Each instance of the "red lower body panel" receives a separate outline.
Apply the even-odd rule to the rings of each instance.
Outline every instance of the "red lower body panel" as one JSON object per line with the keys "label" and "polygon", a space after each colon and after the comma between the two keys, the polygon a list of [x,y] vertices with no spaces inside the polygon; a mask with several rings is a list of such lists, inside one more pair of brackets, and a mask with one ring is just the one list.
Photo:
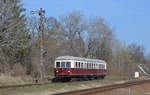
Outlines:
{"label": "red lower body panel", "polygon": [[107,71],[104,69],[87,69],[73,68],[55,68],[55,75],[106,75]]}

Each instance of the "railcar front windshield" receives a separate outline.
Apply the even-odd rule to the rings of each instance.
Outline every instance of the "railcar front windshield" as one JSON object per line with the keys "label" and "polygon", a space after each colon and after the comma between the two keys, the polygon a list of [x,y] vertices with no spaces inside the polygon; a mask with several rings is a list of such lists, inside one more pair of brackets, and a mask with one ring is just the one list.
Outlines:
{"label": "railcar front windshield", "polygon": [[60,66],[60,62],[56,62],[56,67],[59,68]]}
{"label": "railcar front windshield", "polygon": [[56,68],[71,68],[71,62],[67,61],[67,62],[62,61],[64,62],[56,62],[56,66],[55,64]]}
{"label": "railcar front windshield", "polygon": [[66,62],[66,67],[69,68],[71,67],[71,62]]}

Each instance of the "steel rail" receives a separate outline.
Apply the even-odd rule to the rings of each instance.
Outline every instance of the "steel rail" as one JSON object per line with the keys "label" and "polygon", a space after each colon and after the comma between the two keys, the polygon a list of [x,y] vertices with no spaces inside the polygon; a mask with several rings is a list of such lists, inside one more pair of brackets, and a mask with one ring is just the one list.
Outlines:
{"label": "steel rail", "polygon": [[77,91],[67,92],[55,94],[51,94],[54,95],[89,95],[93,94],[100,93],[107,91],[110,91],[115,89],[124,88],[131,86],[138,85],[146,83],[150,83],[150,80],[135,80],[137,81],[132,81],[124,83],[109,85],[110,86],[99,87],[87,89],[79,90]]}
{"label": "steel rail", "polygon": [[13,85],[1,86],[0,85],[0,89],[15,88],[24,87],[30,86],[41,85],[47,85],[52,83],[34,83],[32,84],[25,84]]}

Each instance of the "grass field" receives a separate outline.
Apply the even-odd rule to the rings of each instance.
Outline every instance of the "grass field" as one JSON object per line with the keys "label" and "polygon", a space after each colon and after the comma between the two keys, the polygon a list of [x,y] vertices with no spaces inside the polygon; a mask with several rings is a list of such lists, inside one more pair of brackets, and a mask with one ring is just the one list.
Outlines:
{"label": "grass field", "polygon": [[[94,87],[102,86],[115,83],[116,82],[120,80],[119,78],[110,76],[107,76],[104,80],[100,80],[84,81],[73,82],[61,83],[52,83],[48,85],[40,85],[27,87],[13,88],[4,89],[0,89],[0,95],[47,95],[49,94],[62,92],[67,91],[82,89]],[[4,80],[3,82],[1,78],[0,83],[2,85],[7,85],[11,82],[9,80],[9,83],[4,83]],[[18,80],[13,80],[13,83],[10,84],[19,84],[19,83],[18,81],[17,83],[14,82]],[[22,81],[20,83],[25,83],[26,82]]]}

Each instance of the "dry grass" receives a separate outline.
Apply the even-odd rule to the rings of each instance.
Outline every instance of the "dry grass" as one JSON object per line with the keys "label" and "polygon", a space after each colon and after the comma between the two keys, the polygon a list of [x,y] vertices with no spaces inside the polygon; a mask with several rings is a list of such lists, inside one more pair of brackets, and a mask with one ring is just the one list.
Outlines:
{"label": "dry grass", "polygon": [[33,79],[29,76],[24,76],[14,77],[7,75],[1,74],[0,77],[0,86],[5,85],[11,85],[20,84],[31,83]]}
{"label": "dry grass", "polygon": [[110,76],[106,77],[104,80],[100,80],[86,81],[73,82],[63,83],[53,83],[49,85],[34,86],[28,87],[16,88],[4,89],[2,90],[1,88],[0,92],[0,95],[46,95],[56,93],[68,91],[83,89],[95,87],[107,85],[116,83],[117,80],[118,82],[118,78],[114,77],[111,77]]}

